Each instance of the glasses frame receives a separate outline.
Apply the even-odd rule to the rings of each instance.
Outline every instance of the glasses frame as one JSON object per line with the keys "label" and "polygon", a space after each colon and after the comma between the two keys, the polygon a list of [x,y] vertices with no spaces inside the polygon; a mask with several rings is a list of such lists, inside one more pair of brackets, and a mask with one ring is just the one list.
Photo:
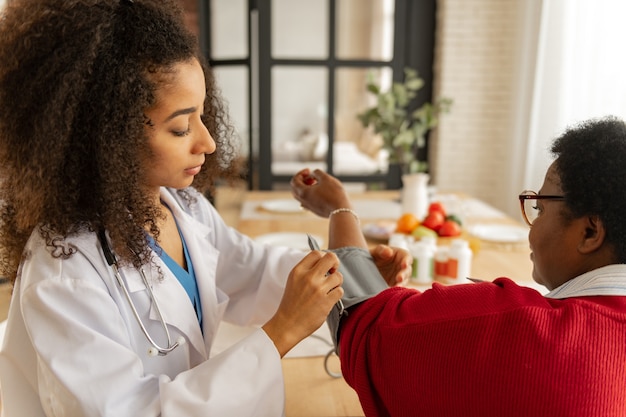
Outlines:
{"label": "glasses frame", "polygon": [[561,201],[565,200],[565,196],[553,195],[538,195],[535,191],[529,190],[524,190],[519,196],[520,206],[523,218],[528,226],[532,227],[533,222],[530,221],[525,211],[524,204],[526,200],[552,200]]}

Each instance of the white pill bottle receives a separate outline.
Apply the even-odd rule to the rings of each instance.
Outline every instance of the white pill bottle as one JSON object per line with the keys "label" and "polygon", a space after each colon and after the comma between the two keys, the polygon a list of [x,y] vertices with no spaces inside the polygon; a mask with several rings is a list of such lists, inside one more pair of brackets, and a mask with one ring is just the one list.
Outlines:
{"label": "white pill bottle", "polygon": [[410,251],[413,257],[413,268],[411,280],[416,283],[421,284],[428,284],[432,282],[434,273],[434,250],[432,244],[426,241],[420,241],[414,242],[410,247]]}
{"label": "white pill bottle", "polygon": [[453,283],[466,283],[470,282],[467,278],[471,276],[472,252],[467,241],[463,239],[454,239],[451,243],[448,255],[448,263],[447,274]]}

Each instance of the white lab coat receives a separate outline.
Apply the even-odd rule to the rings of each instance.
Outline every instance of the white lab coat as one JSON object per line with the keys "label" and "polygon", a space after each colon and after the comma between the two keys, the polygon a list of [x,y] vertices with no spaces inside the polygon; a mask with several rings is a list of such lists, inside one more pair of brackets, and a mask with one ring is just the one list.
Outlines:
{"label": "white lab coat", "polygon": [[[187,244],[196,274],[203,313],[203,334],[187,293],[159,258],[155,258],[165,278],[159,281],[157,269],[146,266],[144,270],[158,301],[173,340],[183,336],[185,343],[166,356],[147,356],[149,345],[107,263],[95,234],[86,233],[67,241],[77,250],[69,259],[53,258],[39,235],[34,233],[27,245],[27,256],[13,294],[4,341],[0,355],[0,380],[5,417],[72,416],[279,416],[284,414],[284,385],[279,354],[266,334],[259,329],[229,349],[209,359],[211,345],[221,319],[238,324],[264,324],[277,309],[289,271],[304,256],[301,251],[260,245],[225,225],[213,207],[197,192],[197,204],[188,205],[174,191],[162,189],[162,198],[172,210]],[[167,346],[165,334],[137,270],[123,266],[121,270],[136,307],[151,336],[162,346]]]}

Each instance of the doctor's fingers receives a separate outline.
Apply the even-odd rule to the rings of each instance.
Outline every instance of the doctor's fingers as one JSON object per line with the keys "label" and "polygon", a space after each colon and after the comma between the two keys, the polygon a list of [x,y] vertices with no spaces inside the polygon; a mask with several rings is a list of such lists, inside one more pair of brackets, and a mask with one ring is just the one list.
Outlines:
{"label": "doctor's fingers", "polygon": [[300,287],[300,291],[311,294],[316,293],[324,297],[337,288],[343,283],[343,275],[338,271],[339,265],[339,261],[336,255],[332,252],[312,251],[303,258],[294,268],[291,273],[294,286]]}
{"label": "doctor's fingers", "polygon": [[[326,280],[322,285],[326,293],[330,295],[331,292],[338,292],[343,293],[343,289],[340,287],[343,283],[343,275],[337,270],[329,274],[326,276]],[[332,294],[335,295],[337,294]]]}
{"label": "doctor's fingers", "polygon": [[315,267],[318,273],[320,272],[324,273],[323,278],[322,285],[327,294],[337,288],[340,288],[343,282],[343,275],[339,271],[340,262],[336,254],[327,251],[322,258],[318,262]]}
{"label": "doctor's fingers", "polygon": [[[344,291],[341,285],[342,284],[340,284],[333,287],[327,292],[328,300],[329,301],[331,305],[330,306],[332,309],[332,306],[342,298],[344,294]],[[343,278],[341,275],[341,282],[343,282]]]}
{"label": "doctor's fingers", "polygon": [[317,276],[323,277],[336,271],[339,267],[339,259],[334,253],[321,251],[317,250],[313,250],[306,255],[294,268],[294,272],[296,270],[301,274],[306,272],[304,271],[311,271]]}

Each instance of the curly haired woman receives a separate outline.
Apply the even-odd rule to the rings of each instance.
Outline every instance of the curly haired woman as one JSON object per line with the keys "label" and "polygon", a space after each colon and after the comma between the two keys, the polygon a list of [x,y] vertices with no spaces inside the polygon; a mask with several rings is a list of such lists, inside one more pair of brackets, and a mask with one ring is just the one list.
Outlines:
{"label": "curly haired woman", "polygon": [[[170,0],[17,0],[10,3],[0,17],[0,213],[1,272],[15,283],[0,363],[3,410],[5,416],[110,416],[281,415],[285,404],[280,358],[296,344],[317,329],[343,293],[336,255],[260,245],[227,226],[203,195],[218,178],[231,178],[238,172],[230,128],[213,79],[198,53],[196,39],[185,29],[180,9]],[[262,327],[218,356],[209,355],[220,320]],[[408,254],[385,247],[373,253],[383,275],[392,283],[407,274]]]}

